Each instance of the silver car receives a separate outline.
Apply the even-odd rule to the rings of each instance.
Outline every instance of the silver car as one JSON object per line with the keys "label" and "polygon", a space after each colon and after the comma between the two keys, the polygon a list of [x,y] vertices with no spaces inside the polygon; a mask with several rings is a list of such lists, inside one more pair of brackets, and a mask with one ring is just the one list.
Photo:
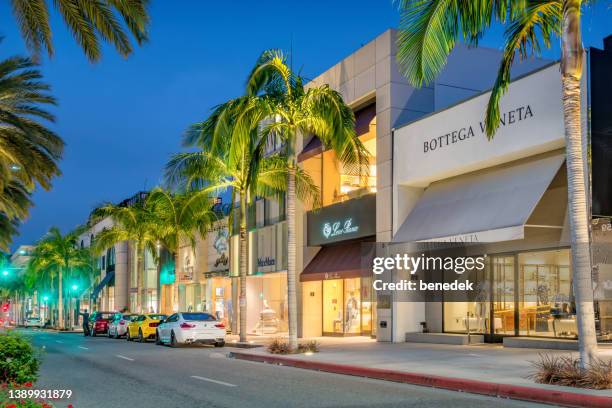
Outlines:
{"label": "silver car", "polygon": [[127,326],[132,320],[138,316],[134,314],[127,314],[117,313],[109,324],[107,333],[109,338],[113,338],[117,339],[126,335],[127,331]]}

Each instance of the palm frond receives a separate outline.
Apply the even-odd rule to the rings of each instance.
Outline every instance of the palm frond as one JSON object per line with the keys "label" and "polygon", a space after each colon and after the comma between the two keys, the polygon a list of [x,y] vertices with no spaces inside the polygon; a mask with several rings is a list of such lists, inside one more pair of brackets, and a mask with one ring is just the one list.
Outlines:
{"label": "palm frond", "polygon": [[499,126],[500,120],[500,110],[499,106],[501,98],[505,93],[511,80],[511,69],[517,53],[522,60],[533,55],[540,55],[541,49],[540,40],[546,47],[550,47],[552,37],[560,35],[562,12],[562,0],[527,0],[522,13],[517,14],[505,31],[506,43],[498,72],[486,110],[485,119],[487,137],[491,139]]}

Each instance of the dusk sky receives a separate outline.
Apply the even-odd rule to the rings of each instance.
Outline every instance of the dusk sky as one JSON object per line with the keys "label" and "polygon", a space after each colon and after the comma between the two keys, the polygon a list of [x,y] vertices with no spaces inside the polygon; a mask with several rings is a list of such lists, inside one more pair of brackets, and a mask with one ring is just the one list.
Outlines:
{"label": "dusk sky", "polygon": [[[242,93],[246,76],[261,51],[268,48],[289,49],[293,38],[293,64],[307,78],[312,78],[398,22],[399,17],[390,0],[316,1],[305,2],[283,1],[158,1],[152,1],[151,14],[150,41],[125,60],[106,46],[102,62],[93,65],[88,62],[56,15],[52,22],[56,55],[50,60],[44,57],[42,70],[60,104],[53,109],[58,121],[51,126],[67,143],[61,167],[64,176],[56,179],[50,192],[36,191],[30,218],[21,226],[21,235],[15,238],[13,246],[36,242],[53,224],[65,231],[85,222],[90,211],[102,201],[120,201],[140,190],[152,188],[160,183],[163,166],[171,154],[180,150],[180,136],[187,126],[206,117],[211,107]],[[602,47],[601,39],[611,33],[612,10],[607,1],[602,1],[583,18],[585,45]],[[0,46],[0,56],[27,53],[11,12],[9,2],[1,1],[0,6],[0,34],[4,39]],[[499,48],[501,44],[501,30],[497,29],[484,39],[483,45]],[[544,55],[551,58],[559,56],[557,48]]]}

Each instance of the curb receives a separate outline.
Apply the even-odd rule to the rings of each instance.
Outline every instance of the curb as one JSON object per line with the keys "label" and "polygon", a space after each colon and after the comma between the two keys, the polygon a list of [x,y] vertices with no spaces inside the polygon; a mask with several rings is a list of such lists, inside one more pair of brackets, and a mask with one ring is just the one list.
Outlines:
{"label": "curb", "polygon": [[472,393],[489,396],[552,404],[568,407],[608,408],[612,407],[612,397],[593,395],[516,385],[503,384],[474,380],[415,373],[395,371],[391,370],[303,360],[294,358],[252,354],[233,351],[229,353],[230,358],[295,367],[305,369],[384,380]]}

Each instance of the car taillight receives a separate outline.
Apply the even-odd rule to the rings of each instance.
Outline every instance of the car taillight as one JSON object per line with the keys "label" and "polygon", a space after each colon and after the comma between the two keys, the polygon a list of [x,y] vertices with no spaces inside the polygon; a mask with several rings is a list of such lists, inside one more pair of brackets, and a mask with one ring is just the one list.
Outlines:
{"label": "car taillight", "polygon": [[125,321],[120,321],[119,324],[121,325],[125,325]]}
{"label": "car taillight", "polygon": [[215,324],[215,327],[218,328],[222,329],[226,327],[225,326],[224,323],[219,323]]}
{"label": "car taillight", "polygon": [[188,329],[196,327],[195,324],[183,323],[181,323],[180,326],[180,328],[184,329]]}
{"label": "car taillight", "polygon": [[159,322],[155,322],[153,323],[149,323],[149,327],[157,327],[159,324]]}

